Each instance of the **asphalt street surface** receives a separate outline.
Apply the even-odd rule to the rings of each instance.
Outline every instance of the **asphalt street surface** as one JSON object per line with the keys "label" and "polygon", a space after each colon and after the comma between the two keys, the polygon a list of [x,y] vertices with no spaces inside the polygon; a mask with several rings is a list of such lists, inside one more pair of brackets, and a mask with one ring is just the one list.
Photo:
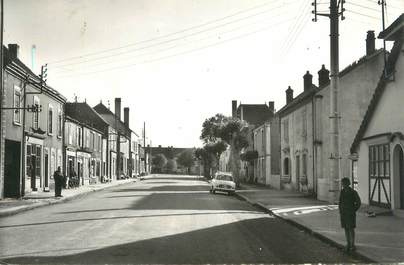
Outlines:
{"label": "asphalt street surface", "polygon": [[357,263],[361,261],[346,255],[342,251],[323,242],[287,223],[259,210],[246,202],[225,194],[209,194],[209,183],[188,176],[155,175],[142,181],[128,184],[89,194],[68,202],[44,207],[0,219],[0,261],[8,263],[65,263],[78,264],[89,263],[96,264],[119,263],[289,263]]}

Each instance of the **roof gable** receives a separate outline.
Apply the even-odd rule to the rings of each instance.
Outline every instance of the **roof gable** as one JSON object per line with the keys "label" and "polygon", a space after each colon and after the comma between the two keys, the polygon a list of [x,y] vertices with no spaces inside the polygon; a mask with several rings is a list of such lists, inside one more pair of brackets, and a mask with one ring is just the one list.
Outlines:
{"label": "roof gable", "polygon": [[387,77],[386,79],[384,72],[382,73],[376,88],[369,105],[357,133],[356,134],[353,142],[350,149],[351,153],[355,153],[358,146],[362,139],[365,134],[369,124],[385,89],[389,80],[388,79],[389,76],[394,73],[396,63],[400,55],[400,52],[404,41],[400,40],[395,42],[387,61],[385,68]]}

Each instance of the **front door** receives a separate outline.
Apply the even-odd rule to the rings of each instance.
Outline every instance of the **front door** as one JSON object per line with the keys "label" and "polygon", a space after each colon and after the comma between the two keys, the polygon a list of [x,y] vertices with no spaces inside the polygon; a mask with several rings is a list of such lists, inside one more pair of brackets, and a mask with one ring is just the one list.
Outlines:
{"label": "front door", "polygon": [[399,168],[400,184],[400,209],[404,209],[404,157],[402,149],[400,147],[398,157]]}
{"label": "front door", "polygon": [[300,188],[300,157],[298,156],[296,156],[296,181],[297,189],[299,192]]}
{"label": "front door", "polygon": [[5,140],[5,148],[4,171],[4,197],[10,197],[14,198],[19,197],[20,193],[20,142]]}

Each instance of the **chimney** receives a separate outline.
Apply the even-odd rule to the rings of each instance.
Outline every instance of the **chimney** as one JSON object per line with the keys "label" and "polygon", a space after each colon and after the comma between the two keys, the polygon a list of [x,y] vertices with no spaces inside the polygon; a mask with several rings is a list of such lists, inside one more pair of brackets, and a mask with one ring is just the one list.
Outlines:
{"label": "chimney", "polygon": [[268,103],[268,107],[271,113],[274,113],[274,101],[269,101]]}
{"label": "chimney", "polygon": [[19,57],[19,45],[17,44],[8,44],[9,55],[11,60],[18,59]]}
{"label": "chimney", "polygon": [[118,118],[120,121],[121,117],[121,98],[115,98],[115,114]]}
{"label": "chimney", "polygon": [[329,70],[326,69],[324,64],[323,64],[321,69],[318,72],[318,81],[319,87],[322,87],[326,85],[330,82],[329,75]]}
{"label": "chimney", "polygon": [[366,55],[368,56],[374,53],[375,51],[375,36],[374,31],[369,31],[367,32],[366,45]]}
{"label": "chimney", "polygon": [[293,99],[293,89],[291,89],[290,85],[286,91],[286,104],[289,104]]}
{"label": "chimney", "polygon": [[311,89],[312,85],[312,79],[313,77],[309,72],[308,70],[304,76],[303,75],[304,83],[304,91],[307,91]]}
{"label": "chimney", "polygon": [[232,117],[235,118],[237,117],[237,100],[232,100]]}
{"label": "chimney", "polygon": [[124,123],[128,129],[129,127],[129,107],[125,107],[124,110]]}

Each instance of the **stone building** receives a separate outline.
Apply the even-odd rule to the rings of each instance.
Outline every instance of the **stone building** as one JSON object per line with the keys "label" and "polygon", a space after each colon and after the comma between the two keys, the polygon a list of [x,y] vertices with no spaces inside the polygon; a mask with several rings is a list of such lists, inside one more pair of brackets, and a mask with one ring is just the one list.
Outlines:
{"label": "stone building", "polygon": [[[293,92],[290,88],[286,91],[287,105],[279,111],[281,131],[281,157],[282,187],[287,189],[316,194],[317,198],[323,200],[333,200],[329,191],[330,185],[330,171],[329,163],[330,151],[329,122],[330,90],[328,71],[323,67],[319,72],[319,87],[317,88],[312,84],[310,75],[305,74],[304,79],[304,91],[294,99]],[[340,176],[347,176],[351,173],[350,146],[372,96],[380,72],[383,68],[383,59],[384,55],[382,50],[375,50],[374,33],[369,30],[366,41],[366,55],[347,67],[339,73],[339,92],[338,96],[340,120],[339,124],[340,132]]]}

